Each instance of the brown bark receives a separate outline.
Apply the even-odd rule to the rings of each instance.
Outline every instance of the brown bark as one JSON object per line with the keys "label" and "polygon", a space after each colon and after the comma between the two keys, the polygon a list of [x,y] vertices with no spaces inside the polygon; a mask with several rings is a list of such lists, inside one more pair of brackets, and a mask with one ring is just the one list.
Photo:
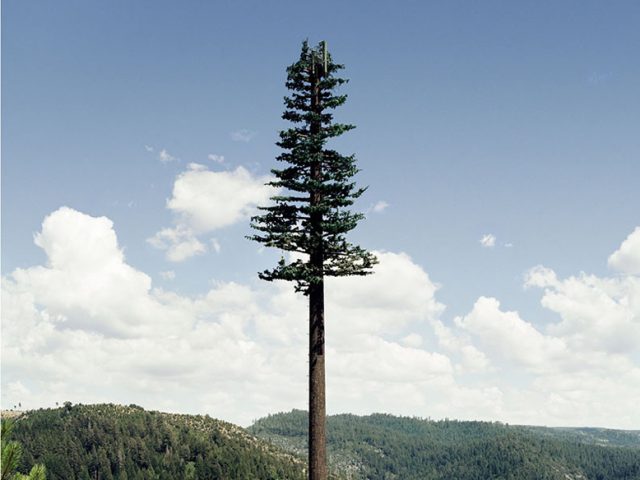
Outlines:
{"label": "brown bark", "polygon": [[[310,225],[311,235],[314,240],[309,260],[317,276],[309,285],[309,460],[309,480],[327,480],[326,442],[325,419],[326,415],[325,398],[324,313],[324,290],[323,275],[324,257],[322,237],[322,214],[313,211],[310,216]],[[321,108],[319,96],[319,68],[314,55],[312,63],[311,79],[312,83],[312,96],[311,105],[313,112],[321,113]],[[311,167],[311,177],[315,180],[322,180],[322,152],[320,151]],[[311,192],[310,203],[312,207],[318,205],[322,200],[320,192]],[[321,126],[319,121],[313,121],[310,126],[311,135],[318,134]]]}
{"label": "brown bark", "polygon": [[326,413],[325,400],[325,371],[324,338],[324,298],[323,283],[321,282],[310,287],[309,298],[310,329],[309,340],[309,480],[327,480],[325,417]]}

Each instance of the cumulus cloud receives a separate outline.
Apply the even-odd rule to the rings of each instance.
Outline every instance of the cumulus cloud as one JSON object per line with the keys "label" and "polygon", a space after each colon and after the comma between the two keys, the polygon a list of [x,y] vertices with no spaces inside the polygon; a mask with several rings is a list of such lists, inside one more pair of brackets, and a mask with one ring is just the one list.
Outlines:
{"label": "cumulus cloud", "polygon": [[440,319],[435,319],[432,323],[433,331],[440,347],[454,358],[456,362],[455,367],[458,372],[463,373],[476,373],[488,371],[490,368],[490,362],[488,358],[484,353],[474,346],[468,336],[447,325]]}
{"label": "cumulus cloud", "polygon": [[580,349],[595,349],[613,353],[621,353],[637,350],[640,344],[640,278],[631,275],[618,278],[603,278],[583,273],[563,280],[559,279],[554,271],[546,267],[538,266],[528,272],[525,279],[525,286],[543,288],[544,292],[541,302],[544,307],[560,315],[560,321],[549,326],[549,331],[566,339],[572,347]]}
{"label": "cumulus cloud", "polygon": [[496,237],[492,234],[484,234],[479,241],[482,247],[487,248],[492,248],[495,246],[496,242]]}
{"label": "cumulus cloud", "polygon": [[126,263],[111,221],[105,217],[92,217],[64,206],[45,218],[41,232],[35,236],[35,243],[45,251],[48,260],[47,265],[15,270],[10,277],[16,294],[22,293],[48,306],[46,313],[47,319],[67,328],[78,329],[120,337],[128,337],[148,332],[151,327],[146,319],[148,315],[156,316],[157,327],[173,330],[183,323],[150,296],[151,280],[149,276],[133,268]]}
{"label": "cumulus cloud", "polygon": [[409,347],[371,335],[358,337],[358,347],[350,350],[329,350],[329,372],[336,378],[345,377],[362,381],[374,381],[382,383],[395,382],[432,382],[451,378],[453,371],[449,358],[439,353],[429,352],[419,348]]}
{"label": "cumulus cloud", "polygon": [[214,154],[210,154],[206,157],[210,160],[216,163],[217,163],[221,164],[225,162],[225,157],[222,155]]}
{"label": "cumulus cloud", "polygon": [[479,341],[485,351],[497,354],[509,361],[513,361],[528,367],[537,368],[556,361],[566,355],[567,345],[560,339],[543,335],[531,324],[521,319],[518,313],[513,311],[501,311],[500,302],[494,298],[480,297],[476,302],[468,315],[456,318],[455,322],[457,326],[470,333]]}
{"label": "cumulus cloud", "polygon": [[344,277],[333,279],[327,284],[326,291],[333,301],[327,307],[328,318],[342,318],[349,321],[341,322],[338,327],[343,337],[349,333],[400,333],[409,324],[415,322],[427,322],[438,317],[444,309],[444,305],[436,300],[435,294],[439,286],[430,279],[429,275],[406,254],[380,251],[373,251],[380,263],[374,267],[374,274],[363,277]]}
{"label": "cumulus cloud", "polygon": [[[183,397],[186,403],[183,411],[198,408],[198,393],[203,385],[211,385],[211,390],[236,391],[244,388],[241,383],[255,381],[259,385],[276,375],[268,361],[270,354],[246,333],[257,309],[253,292],[247,287],[226,283],[218,284],[204,296],[185,297],[151,288],[151,278],[127,264],[120,248],[111,221],[103,217],[96,218],[68,208],[61,208],[47,217],[35,241],[47,253],[47,265],[14,270],[2,283],[3,325],[2,347],[3,379],[6,385],[27,379],[32,390],[31,405],[52,400],[139,402],[147,405],[161,391],[175,391],[174,402]],[[218,414],[244,421],[249,420],[239,411]]]}
{"label": "cumulus cloud", "polygon": [[524,318],[517,312],[503,309],[496,298],[480,297],[468,314],[455,318],[452,326],[446,326],[444,320],[435,320],[434,329],[440,345],[460,362],[460,372],[472,373],[472,364],[486,365],[479,370],[499,391],[500,408],[496,410],[496,415],[507,415],[512,423],[585,424],[619,427],[636,425],[640,420],[630,398],[640,398],[640,371],[637,354],[640,343],[640,278],[627,266],[632,265],[634,232],[611,257],[613,264],[623,275],[613,278],[600,277],[584,273],[562,278],[552,269],[542,266],[531,268],[525,275],[524,287],[542,289],[541,305],[555,314],[544,322]]}
{"label": "cumulus cloud", "polygon": [[267,177],[258,177],[253,175],[242,166],[230,171],[212,171],[203,166],[196,164],[191,164],[188,170],[179,175],[174,184],[172,197],[167,201],[167,207],[179,217],[181,222],[198,232],[206,232],[225,227],[242,220],[246,220],[255,210],[255,206],[266,204],[274,193],[274,189],[264,184],[271,179]]}
{"label": "cumulus cloud", "polygon": [[[306,299],[285,282],[264,285],[257,289],[231,282],[220,282],[202,296],[184,296],[152,287],[150,277],[127,264],[110,219],[94,217],[63,207],[47,217],[35,241],[47,254],[47,264],[13,271],[2,283],[3,325],[2,345],[4,386],[29,379],[27,406],[49,405],[54,401],[116,401],[169,410],[203,412],[245,424],[260,415],[293,407],[304,408],[306,400]],[[336,279],[328,284],[327,306],[333,313],[326,326],[334,332],[326,348],[332,353],[328,366],[333,406],[336,410],[349,410],[358,392],[374,383],[382,387],[376,398],[400,412],[405,401],[422,403],[425,396],[416,391],[411,399],[395,397],[403,381],[426,386],[455,385],[452,366],[445,355],[420,349],[415,341],[410,345],[380,336],[385,332],[406,332],[412,323],[423,324],[443,308],[433,297],[437,287],[424,271],[403,254],[379,252],[378,278],[369,277],[362,286],[347,279]],[[384,284],[399,276],[406,279],[402,286],[387,290]],[[11,402],[20,389],[3,389],[3,402]],[[374,304],[360,305],[359,301],[376,298]],[[349,379],[350,389],[340,386]]]}
{"label": "cumulus cloud", "polygon": [[[252,174],[242,166],[230,171],[212,171],[202,164],[190,163],[186,171],[178,175],[174,183],[172,197],[167,200],[167,208],[172,211],[175,217],[176,227],[161,230],[148,240],[150,244],[158,248],[167,250],[167,259],[177,262],[207,251],[206,245],[197,239],[198,235],[214,231],[248,219],[256,211],[256,206],[267,204],[271,196],[275,194],[276,189],[265,184],[271,179],[265,176],[259,177]],[[218,241],[212,241],[211,246],[216,253],[221,249]]]}
{"label": "cumulus cloud", "polygon": [[630,274],[640,275],[640,225],[634,229],[634,230],[622,243],[618,250],[617,250],[609,257],[608,262],[609,267],[619,272]]}
{"label": "cumulus cloud", "polygon": [[573,336],[556,330],[553,325],[537,326],[521,318],[517,312],[501,310],[498,300],[491,298],[481,297],[468,315],[456,319],[457,327],[468,333],[471,341],[492,361],[492,368],[499,376],[493,378],[492,383],[501,393],[501,407],[498,414],[507,416],[512,423],[559,425],[596,425],[623,428],[637,424],[639,418],[630,399],[640,397],[640,368],[632,355],[594,348],[582,341],[576,342]]}
{"label": "cumulus cloud", "polygon": [[[255,285],[219,281],[203,294],[189,296],[153,287],[150,277],[127,263],[110,219],[93,217],[66,207],[48,215],[34,241],[48,257],[44,264],[16,270],[2,279],[2,403],[7,406],[21,401],[25,408],[52,405],[55,401],[136,403],[152,409],[204,413],[243,424],[271,412],[306,407],[307,301],[285,281]],[[439,286],[405,253],[375,252],[380,260],[372,277],[327,279],[326,316],[329,413],[386,411],[397,414],[494,420],[522,423],[632,427],[640,421],[633,399],[640,398],[640,369],[637,362],[638,278],[632,275],[611,279],[580,275],[563,279],[546,267],[531,269],[524,282],[531,288],[543,289],[542,304],[558,317],[543,323],[503,308],[496,298],[480,297],[466,314],[447,321],[444,306],[437,298]],[[160,238],[171,246],[171,235]]]}
{"label": "cumulus cloud", "polygon": [[409,347],[415,348],[419,348],[423,344],[423,340],[422,336],[416,333],[410,333],[401,339],[402,344]]}
{"label": "cumulus cloud", "polygon": [[196,238],[193,231],[186,227],[180,225],[174,228],[165,228],[158,232],[147,240],[153,247],[166,251],[166,255],[167,259],[173,262],[180,262],[196,255],[205,253],[207,250],[206,246]]}

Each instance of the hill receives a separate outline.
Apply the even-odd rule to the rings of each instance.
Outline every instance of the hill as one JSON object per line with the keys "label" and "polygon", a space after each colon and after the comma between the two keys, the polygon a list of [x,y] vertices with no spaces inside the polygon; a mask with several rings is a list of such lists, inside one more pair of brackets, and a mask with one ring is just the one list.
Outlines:
{"label": "hill", "polygon": [[59,409],[44,409],[28,412],[15,419],[13,438],[22,444],[24,451],[20,471],[28,471],[34,463],[45,463],[48,480],[115,480],[236,479],[295,480],[304,478],[304,462],[251,435],[238,426],[205,416],[180,415],[148,411],[136,406],[98,405],[87,406],[66,404]]}
{"label": "hill", "polygon": [[[331,468],[351,479],[484,480],[488,479],[539,480],[628,480],[640,479],[640,433],[601,429],[555,429],[539,427],[510,426],[497,423],[449,421],[436,421],[379,414],[369,416],[337,415],[328,417],[328,446]],[[296,454],[304,454],[306,446],[307,418],[306,411],[293,411],[263,418],[249,428],[250,432]]]}
{"label": "hill", "polygon": [[[24,454],[20,471],[28,471],[34,463],[45,463],[49,480],[68,480],[225,479],[296,480],[305,478],[304,461],[306,454],[307,413],[299,410],[269,416],[258,421],[247,430],[207,416],[183,415],[146,411],[137,406],[99,405],[90,406],[65,404],[63,408],[29,411],[15,418],[13,438],[24,446]],[[360,416],[346,414],[328,417],[328,448],[334,478],[382,480],[489,480],[640,480],[640,432],[589,428],[553,428],[506,425],[486,422],[436,421],[379,414]]]}

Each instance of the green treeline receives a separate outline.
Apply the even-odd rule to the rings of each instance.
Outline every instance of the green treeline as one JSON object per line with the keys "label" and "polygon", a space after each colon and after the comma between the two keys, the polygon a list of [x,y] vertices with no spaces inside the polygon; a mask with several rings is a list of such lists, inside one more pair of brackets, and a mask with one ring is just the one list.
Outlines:
{"label": "green treeline", "polygon": [[[66,404],[63,408],[28,412],[14,421],[11,440],[20,443],[23,451],[19,471],[28,473],[35,464],[44,464],[48,480],[117,480],[166,479],[203,480],[217,479],[304,480],[307,437],[307,412],[301,411],[272,415],[258,421],[247,431],[234,425],[208,417],[148,412],[137,406],[96,405],[90,406]],[[328,417],[328,446],[333,478],[356,480],[437,480],[640,480],[640,433],[598,429],[564,429],[512,426],[485,422],[435,421],[379,414],[369,416],[339,415]]]}
{"label": "green treeline", "polygon": [[[352,479],[400,479],[485,480],[489,479],[538,480],[624,480],[640,479],[640,434],[592,429],[549,429],[512,426],[484,422],[436,421],[376,414],[368,416],[340,415],[328,417],[328,449],[332,468]],[[295,410],[289,413],[272,415],[257,422],[249,429],[252,433],[293,452],[304,454],[306,435],[306,412]],[[594,443],[613,443],[610,439],[618,439],[618,443],[629,446],[602,446]]]}
{"label": "green treeline", "polygon": [[29,471],[34,464],[42,463],[46,466],[47,480],[137,480],[256,479],[275,480],[304,478],[304,463],[249,435],[240,427],[207,417],[150,412],[135,406],[98,405],[90,406],[64,404],[63,408],[32,411],[15,420],[12,437],[24,447],[19,471]]}

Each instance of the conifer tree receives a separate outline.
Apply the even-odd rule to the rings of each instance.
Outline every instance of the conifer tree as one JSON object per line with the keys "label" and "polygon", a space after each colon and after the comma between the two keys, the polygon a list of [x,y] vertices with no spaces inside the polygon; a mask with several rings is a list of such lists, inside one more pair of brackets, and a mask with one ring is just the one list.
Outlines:
{"label": "conifer tree", "polygon": [[283,189],[283,194],[272,197],[273,205],[259,208],[263,213],[252,218],[252,227],[259,232],[249,238],[269,246],[293,253],[289,259],[282,257],[275,268],[259,273],[259,277],[267,281],[286,280],[295,282],[296,291],[304,293],[309,299],[309,480],[323,480],[327,479],[325,419],[324,278],[330,276],[368,275],[377,260],[372,254],[348,242],[345,235],[354,228],[364,215],[347,210],[366,189],[357,187],[352,177],[358,172],[353,155],[343,155],[327,146],[328,141],[354,128],[350,124],[334,123],[331,111],[344,103],[348,97],[334,93],[336,89],[348,81],[335,75],[343,66],[333,62],[324,42],[312,49],[305,40],[298,61],[287,68],[286,86],[291,92],[285,99],[285,110],[282,117],[294,125],[280,132],[280,141],[276,144],[284,150],[276,159],[285,164],[284,168],[271,170],[275,178],[269,185]]}
{"label": "conifer tree", "polygon": [[2,420],[0,436],[1,440],[1,445],[0,480],[46,480],[46,470],[44,466],[39,464],[33,466],[28,475],[17,472],[17,469],[20,464],[23,451],[22,446],[17,441],[9,441],[13,426],[12,420]]}

